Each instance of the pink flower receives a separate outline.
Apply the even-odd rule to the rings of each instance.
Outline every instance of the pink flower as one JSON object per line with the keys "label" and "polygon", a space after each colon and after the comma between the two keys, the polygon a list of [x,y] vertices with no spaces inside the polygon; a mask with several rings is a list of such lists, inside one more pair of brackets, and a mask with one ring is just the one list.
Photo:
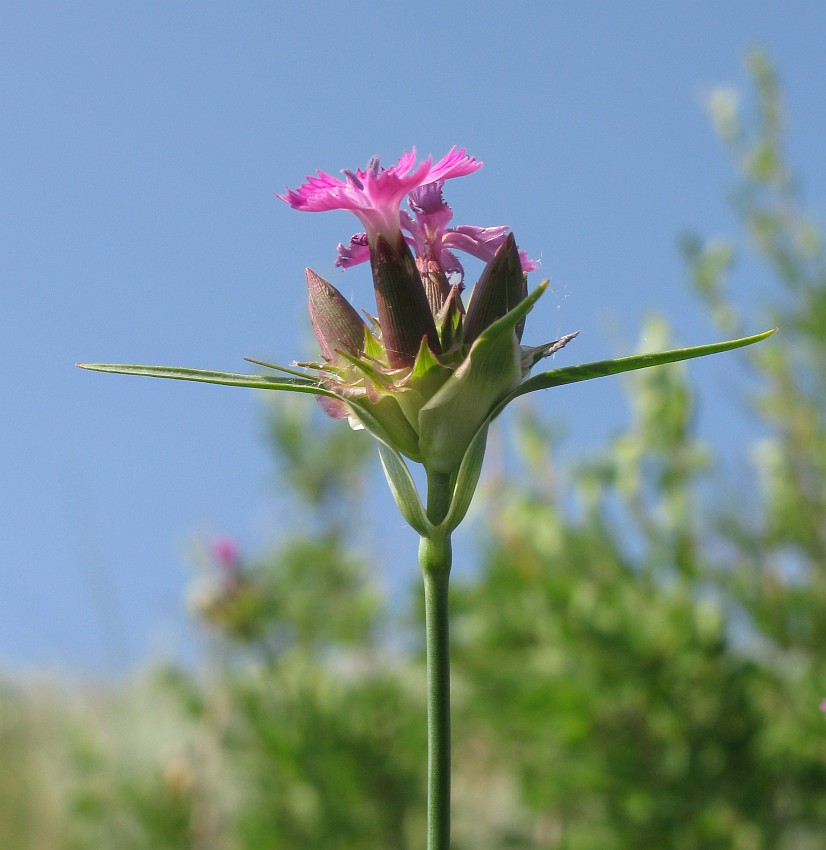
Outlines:
{"label": "pink flower", "polygon": [[339,242],[337,250],[338,256],[336,260],[335,265],[342,268],[347,268],[361,263],[368,262],[370,258],[369,249],[369,243],[367,233],[363,232],[354,235],[346,246]]}
{"label": "pink flower", "polygon": [[[444,200],[442,192],[443,181],[437,181],[418,188],[409,194],[408,204],[414,216],[402,212],[402,227],[411,233],[414,250],[420,258],[436,260],[447,275],[457,272],[463,276],[464,269],[452,250],[460,250],[486,262],[490,261],[508,236],[507,226],[484,227],[463,225],[453,228],[446,227],[453,217],[452,209]],[[520,251],[520,259],[524,273],[534,271],[539,266],[524,253]]]}
{"label": "pink flower", "polygon": [[[447,276],[457,273],[463,278],[465,273],[462,264],[454,252],[459,249],[488,263],[507,237],[508,230],[507,226],[487,227],[464,225],[453,228],[446,227],[453,217],[452,209],[444,200],[442,192],[444,181],[438,180],[418,187],[409,193],[408,202],[412,215],[402,210],[400,214],[401,229],[410,235],[404,238],[413,248],[419,260],[434,260]],[[336,265],[345,268],[370,260],[368,234],[360,233],[352,237],[348,246],[339,245]],[[528,272],[535,270],[539,266],[524,252],[519,252],[523,271]]]}
{"label": "pink flower", "polygon": [[819,708],[825,715],[826,713],[826,699],[824,699],[820,704]]}
{"label": "pink flower", "polygon": [[298,210],[321,211],[339,209],[351,210],[358,216],[365,228],[368,238],[372,243],[380,233],[391,243],[397,243],[401,233],[400,204],[405,196],[422,185],[474,173],[483,164],[454,146],[439,162],[433,165],[431,156],[416,166],[416,151],[405,152],[396,165],[386,169],[379,166],[379,157],[373,157],[364,170],[344,171],[345,182],[320,171],[296,190],[287,189],[286,194],[277,196]]}

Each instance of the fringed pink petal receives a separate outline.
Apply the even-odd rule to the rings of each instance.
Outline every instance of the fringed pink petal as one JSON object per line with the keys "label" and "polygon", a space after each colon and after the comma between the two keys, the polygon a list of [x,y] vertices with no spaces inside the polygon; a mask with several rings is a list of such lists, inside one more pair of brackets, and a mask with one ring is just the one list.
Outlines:
{"label": "fringed pink petal", "polygon": [[337,249],[337,257],[335,265],[341,268],[348,268],[366,262],[370,259],[368,238],[366,233],[362,232],[354,235],[346,246],[340,243]]}

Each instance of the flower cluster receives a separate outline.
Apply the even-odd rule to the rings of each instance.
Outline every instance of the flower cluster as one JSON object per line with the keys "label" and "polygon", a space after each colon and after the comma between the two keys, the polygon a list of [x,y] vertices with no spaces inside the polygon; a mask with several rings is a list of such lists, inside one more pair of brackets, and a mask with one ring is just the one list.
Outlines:
{"label": "flower cluster", "polygon": [[[547,286],[546,280],[529,293],[526,274],[536,268],[505,227],[450,226],[453,214],[443,195],[445,181],[477,172],[482,163],[455,146],[435,164],[430,157],[417,165],[415,148],[387,169],[374,157],[363,170],[345,171],[343,181],[322,172],[279,197],[296,209],[310,211],[351,210],[365,228],[338,250],[338,266],[346,267],[370,261],[376,302],[376,316],[365,312],[366,322],[335,287],[307,268],[311,320],[321,349],[320,362],[293,364],[316,370],[316,375],[255,360],[250,361],[281,374],[250,374],[178,367],[105,363],[77,364],[91,370],[315,395],[332,418],[349,418],[352,426],[366,429],[377,439],[380,458],[393,495],[406,521],[422,536],[421,564],[444,564],[449,537],[465,515],[482,468],[488,424],[516,397],[535,391],[727,351],[766,339],[774,330],[734,340],[553,369],[528,377],[536,363],[565,346],[576,333],[533,348],[520,344],[526,317]],[[468,253],[486,263],[465,308],[463,301],[465,271],[457,253]],[[424,506],[404,457],[422,464],[427,476],[427,502]],[[238,554],[226,544],[216,556],[233,576]]]}
{"label": "flower cluster", "polygon": [[[521,383],[535,363],[564,346],[574,335],[535,348],[520,345],[525,317],[544,289],[544,283],[528,296],[527,274],[538,266],[520,250],[507,227],[448,226],[454,216],[443,195],[444,181],[476,172],[483,164],[455,146],[436,164],[430,157],[417,165],[415,149],[401,157],[396,165],[384,169],[375,156],[364,170],[344,171],[343,181],[321,172],[298,188],[279,196],[293,207],[304,211],[351,210],[365,227],[345,245],[339,245],[337,265],[345,268],[370,261],[378,314],[365,321],[334,286],[307,268],[311,322],[321,348],[323,363],[300,364],[318,369],[321,383],[332,395],[320,399],[326,412],[334,418],[348,417],[412,460],[422,462],[429,471],[455,474],[474,436],[485,427],[497,405]],[[487,262],[465,310],[462,300],[465,272],[456,252],[464,252]],[[406,197],[409,212],[400,208]]]}

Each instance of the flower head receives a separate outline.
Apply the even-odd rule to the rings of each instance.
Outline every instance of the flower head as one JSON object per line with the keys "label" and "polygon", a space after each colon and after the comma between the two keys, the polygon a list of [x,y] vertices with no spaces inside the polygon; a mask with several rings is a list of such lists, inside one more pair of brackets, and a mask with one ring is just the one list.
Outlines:
{"label": "flower head", "polygon": [[[728,342],[591,363],[527,377],[536,363],[561,349],[578,334],[568,334],[549,344],[529,347],[521,344],[526,317],[547,287],[548,280],[529,291],[526,272],[535,268],[505,227],[449,227],[453,213],[441,194],[445,180],[475,172],[482,164],[455,146],[435,165],[430,158],[416,166],[415,149],[386,170],[375,157],[364,171],[345,172],[345,182],[322,173],[280,197],[295,208],[312,211],[350,209],[366,227],[340,254],[340,266],[370,260],[378,315],[365,314],[366,323],[337,289],[308,269],[310,316],[321,350],[321,362],[292,364],[316,370],[316,375],[251,359],[279,375],[252,375],[173,367],[98,363],[79,365],[86,369],[312,394],[333,418],[348,418],[353,426],[363,428],[377,438],[383,467],[402,515],[423,538],[423,567],[434,552],[431,542],[443,547],[467,511],[481,468],[488,426],[510,401],[524,394],[561,385],[735,349],[767,338],[774,330]],[[467,312],[462,303],[463,284],[447,277],[462,271],[456,249],[482,258],[487,263],[471,294]],[[217,544],[212,557],[231,574],[233,586],[243,575],[232,541]],[[423,507],[404,457],[423,464],[428,480],[428,508]],[[399,210],[406,195],[410,213]]]}
{"label": "flower head", "polygon": [[296,209],[308,211],[321,211],[343,209],[353,211],[362,222],[370,242],[374,242],[378,235],[383,235],[388,241],[396,242],[400,233],[400,204],[405,196],[422,185],[472,173],[483,164],[454,146],[441,160],[434,164],[431,157],[416,165],[416,148],[400,156],[397,164],[388,168],[381,167],[378,156],[372,158],[365,169],[343,170],[346,180],[340,180],[320,171],[295,190],[288,188],[286,194],[277,196]]}
{"label": "flower head", "polygon": [[[561,347],[568,339],[532,349],[520,346],[524,319],[545,286],[528,295],[526,273],[537,266],[520,250],[507,227],[449,226],[454,214],[442,196],[445,180],[476,171],[482,164],[456,147],[434,165],[430,158],[416,166],[414,153],[405,153],[394,167],[383,169],[375,157],[365,170],[346,171],[343,181],[322,173],[281,197],[294,208],[312,211],[350,209],[361,219],[366,231],[353,237],[347,247],[339,246],[338,265],[346,267],[370,260],[378,317],[367,325],[334,286],[307,269],[311,319],[324,360],[312,365],[319,369],[318,385],[327,392],[319,397],[324,411],[334,418],[349,418],[407,457],[425,464],[428,469],[447,474],[455,473],[470,444],[501,401],[519,385],[536,362]],[[455,252],[466,252],[486,262],[465,314],[462,297],[464,269]],[[399,208],[406,195],[409,212]]]}

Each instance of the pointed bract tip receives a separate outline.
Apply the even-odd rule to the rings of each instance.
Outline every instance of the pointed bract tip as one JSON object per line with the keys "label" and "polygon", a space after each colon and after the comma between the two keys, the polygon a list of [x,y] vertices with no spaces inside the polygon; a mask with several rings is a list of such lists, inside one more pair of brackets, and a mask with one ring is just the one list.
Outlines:
{"label": "pointed bract tip", "polygon": [[471,344],[493,323],[504,316],[521,302],[527,294],[521,262],[513,233],[509,233],[485,267],[472,292],[464,327],[464,344]]}

